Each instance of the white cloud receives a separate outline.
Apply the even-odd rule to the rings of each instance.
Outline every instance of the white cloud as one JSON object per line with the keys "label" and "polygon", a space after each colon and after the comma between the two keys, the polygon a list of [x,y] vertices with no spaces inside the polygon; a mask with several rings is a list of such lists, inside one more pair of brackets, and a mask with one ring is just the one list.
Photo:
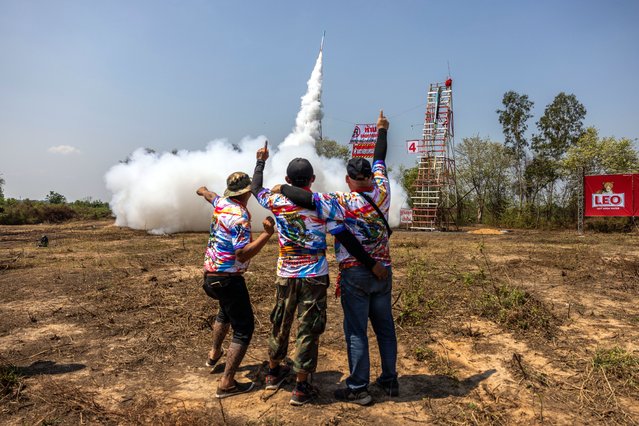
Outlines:
{"label": "white cloud", "polygon": [[80,152],[76,147],[68,145],[57,145],[59,146],[54,146],[49,148],[48,151],[52,153],[66,155]]}

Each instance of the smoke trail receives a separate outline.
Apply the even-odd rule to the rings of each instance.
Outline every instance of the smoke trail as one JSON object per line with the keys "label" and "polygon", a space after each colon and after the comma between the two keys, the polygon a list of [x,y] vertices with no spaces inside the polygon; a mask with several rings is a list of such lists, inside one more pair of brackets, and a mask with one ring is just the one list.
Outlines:
{"label": "smoke trail", "polygon": [[[141,148],[135,151],[127,162],[113,166],[105,175],[106,187],[113,195],[110,205],[116,217],[116,225],[148,230],[154,234],[171,233],[185,231],[202,231],[208,229],[210,218],[210,206],[194,193],[201,184],[220,194],[224,192],[227,175],[235,171],[244,171],[251,175],[255,162],[255,151],[264,144],[265,136],[246,138],[233,145],[223,138],[209,143],[204,151],[180,151],[176,153],[150,153]],[[286,168],[290,160],[296,157],[305,157],[313,164],[316,176],[313,191],[348,191],[344,178],[346,173],[343,161],[318,156],[315,151],[315,142],[320,136],[320,122],[323,116],[321,99],[322,89],[322,52],[320,52],[307,84],[307,92],[301,99],[301,108],[297,115],[294,129],[276,149],[272,149],[265,171],[265,187],[284,182]],[[399,208],[407,197],[397,180],[391,180],[392,201],[390,219],[391,226],[399,224]],[[269,213],[252,199],[249,203],[255,229],[259,230],[261,220]]]}

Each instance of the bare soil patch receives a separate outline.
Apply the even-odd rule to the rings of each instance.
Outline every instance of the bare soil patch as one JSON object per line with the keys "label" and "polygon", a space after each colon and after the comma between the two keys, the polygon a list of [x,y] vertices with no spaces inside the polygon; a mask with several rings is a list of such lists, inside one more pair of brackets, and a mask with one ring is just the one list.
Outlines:
{"label": "bare soil patch", "polygon": [[[315,404],[297,409],[288,404],[292,382],[274,394],[262,388],[240,397],[219,401],[212,397],[220,374],[205,367],[216,304],[201,291],[201,266],[207,234],[194,232],[158,237],[112,225],[108,220],[50,225],[0,226],[0,424],[265,424],[498,424],[639,424],[639,245],[638,234],[589,234],[581,238],[573,232],[512,231],[506,234],[432,233],[396,232],[391,239],[394,268],[394,307],[399,343],[400,398],[388,398],[371,386],[375,403],[367,408],[336,402],[331,395],[345,377],[348,368],[341,323],[342,317],[339,299],[329,299],[328,328],[321,341],[319,367],[312,381],[321,391]],[[270,312],[275,296],[274,279],[277,248],[275,238],[252,262],[246,277],[256,314],[256,333],[239,375],[263,382]],[[371,332],[372,378],[380,372],[377,348]],[[44,233],[50,238],[48,248],[37,248],[37,242]],[[334,282],[337,270],[331,256],[331,277]]]}

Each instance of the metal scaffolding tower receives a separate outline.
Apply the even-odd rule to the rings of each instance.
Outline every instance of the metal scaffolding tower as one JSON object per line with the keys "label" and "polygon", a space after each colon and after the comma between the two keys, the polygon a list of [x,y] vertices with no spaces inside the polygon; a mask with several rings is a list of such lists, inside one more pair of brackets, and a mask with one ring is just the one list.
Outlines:
{"label": "metal scaffolding tower", "polygon": [[455,174],[452,80],[448,79],[445,83],[433,83],[429,87],[422,139],[419,141],[417,149],[420,156],[417,177],[414,183],[412,230],[447,230],[456,225],[453,209],[457,201]]}
{"label": "metal scaffolding tower", "polygon": [[583,166],[579,166],[577,170],[579,177],[580,185],[579,183],[577,205],[578,209],[577,216],[577,230],[578,234],[583,236],[584,232],[584,204],[585,206],[584,197],[585,174],[585,170]]}

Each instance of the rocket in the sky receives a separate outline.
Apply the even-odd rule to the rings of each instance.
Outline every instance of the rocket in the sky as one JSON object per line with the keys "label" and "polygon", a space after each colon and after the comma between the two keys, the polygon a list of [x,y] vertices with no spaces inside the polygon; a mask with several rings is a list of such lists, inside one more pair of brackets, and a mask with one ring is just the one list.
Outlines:
{"label": "rocket in the sky", "polygon": [[321,41],[320,48],[320,52],[322,52],[323,48],[324,40],[326,31],[324,29],[323,35]]}

